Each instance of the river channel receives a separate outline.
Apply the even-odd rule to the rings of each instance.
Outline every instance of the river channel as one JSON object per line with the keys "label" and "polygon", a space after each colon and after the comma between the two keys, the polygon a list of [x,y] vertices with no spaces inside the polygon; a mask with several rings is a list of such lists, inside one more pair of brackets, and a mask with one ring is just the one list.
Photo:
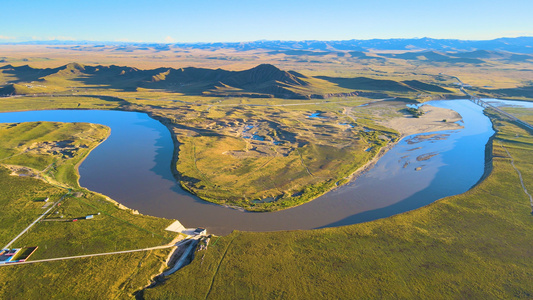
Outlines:
{"label": "river channel", "polygon": [[478,182],[484,173],[485,163],[485,147],[493,132],[491,122],[482,112],[482,108],[465,99],[464,100],[432,101],[430,105],[456,110],[462,117],[463,129],[436,132],[407,136],[383,156],[374,167],[354,181],[338,188],[306,204],[278,212],[262,213],[244,212],[208,203],[182,190],[172,175],[170,164],[173,152],[173,142],[168,129],[159,122],[142,113],[115,111],[87,110],[59,110],[0,113],[0,122],[56,121],[61,122],[86,122],[102,124],[111,127],[111,136],[93,151],[80,166],[80,184],[88,189],[104,194],[121,203],[144,214],[179,220],[185,227],[206,227],[210,233],[227,234],[233,230],[262,231],[309,229],[353,224],[386,217],[425,206],[441,198],[465,192]]}

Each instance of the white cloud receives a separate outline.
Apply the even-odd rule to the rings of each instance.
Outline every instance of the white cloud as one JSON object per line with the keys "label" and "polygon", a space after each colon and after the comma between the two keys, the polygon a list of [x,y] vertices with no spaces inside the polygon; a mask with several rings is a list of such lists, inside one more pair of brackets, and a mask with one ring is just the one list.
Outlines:
{"label": "white cloud", "polygon": [[0,40],[6,40],[15,39],[15,37],[6,36],[0,35]]}
{"label": "white cloud", "polygon": [[174,42],[174,39],[172,37],[168,36],[165,38],[165,42],[170,43]]}

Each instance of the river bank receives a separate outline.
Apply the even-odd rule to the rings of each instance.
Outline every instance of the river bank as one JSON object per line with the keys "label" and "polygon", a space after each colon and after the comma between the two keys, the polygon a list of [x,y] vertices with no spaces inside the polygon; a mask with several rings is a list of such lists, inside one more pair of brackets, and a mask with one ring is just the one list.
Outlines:
{"label": "river bank", "polygon": [[452,110],[424,104],[418,108],[423,111],[423,114],[417,118],[409,114],[406,114],[402,117],[392,118],[388,120],[379,122],[384,126],[394,129],[401,133],[402,137],[415,134],[439,131],[459,129],[464,127],[456,122],[462,121],[462,117],[456,112]]}
{"label": "river bank", "polygon": [[[368,170],[389,150],[394,147],[399,139],[395,139],[388,142],[385,146],[381,147],[377,153],[366,162],[353,171],[343,179],[337,181],[329,184],[324,183],[324,187],[319,189],[319,193],[316,189],[309,190],[305,189],[300,193],[298,197],[305,198],[305,201],[295,201],[289,206],[276,206],[271,209],[260,209],[256,208],[242,207],[236,204],[232,204],[224,203],[223,199],[214,198],[206,194],[199,193],[193,188],[189,187],[188,182],[195,179],[183,175],[176,166],[177,166],[180,153],[180,148],[184,145],[180,140],[183,136],[182,125],[175,125],[176,121],[169,117],[161,115],[158,111],[147,111],[137,109],[133,111],[145,113],[165,126],[170,134],[173,142],[173,152],[171,164],[171,172],[176,181],[180,184],[181,188],[205,201],[226,207],[243,211],[258,212],[267,212],[278,211],[295,207],[305,204],[338,188],[344,184],[355,179]],[[451,110],[442,108],[422,106],[425,113],[421,118],[413,118],[409,115],[405,115],[391,120],[379,122],[383,126],[394,129],[401,133],[400,139],[408,135],[419,133],[446,130],[459,129],[463,127],[455,122],[461,120],[461,116]],[[383,105],[378,102],[370,105]]]}
{"label": "river bank", "polygon": [[[453,110],[431,106],[430,108],[425,105],[420,108],[425,112],[420,118],[416,118],[409,114],[391,119],[386,121],[379,121],[378,123],[386,127],[391,128],[400,132],[400,137],[397,142],[392,142],[381,148],[377,155],[350,175],[348,178],[349,181],[353,181],[376,165],[376,164],[386,153],[397,145],[406,136],[432,132],[458,129],[465,128],[457,123],[462,120],[461,116]],[[446,123],[442,121],[446,119]]]}
{"label": "river bank", "polygon": [[[470,101],[439,101],[439,106],[465,112],[464,129],[439,132],[439,136],[446,135],[445,139],[418,139],[417,145],[409,144],[411,137],[407,136],[382,154],[374,165],[368,166],[365,173],[360,171],[356,181],[350,181],[303,205],[271,213],[244,212],[203,201],[179,187],[168,163],[173,161],[175,145],[168,128],[145,114],[116,111],[46,111],[5,114],[2,119],[18,122],[37,120],[72,122],[86,122],[103,124],[112,128],[112,135],[91,153],[80,167],[81,185],[91,190],[108,196],[125,206],[138,211],[142,214],[178,220],[187,227],[203,227],[214,234],[225,235],[235,230],[256,231],[292,230],[347,225],[385,217],[419,207],[451,194],[457,194],[466,191],[479,180],[484,170],[484,150],[490,134],[486,133],[492,126],[485,121],[481,109]],[[417,157],[435,151],[439,154],[423,161],[416,161]],[[410,161],[407,168],[403,167],[406,160]],[[420,172],[413,170],[422,165]],[[452,188],[443,189],[444,185]]]}
{"label": "river bank", "polygon": [[[497,123],[496,145],[502,143],[506,147],[493,147],[494,169],[487,179],[465,193],[439,200],[427,206],[394,216],[359,225],[308,231],[291,231],[270,233],[238,232],[221,238],[216,247],[212,247],[203,261],[195,261],[176,276],[171,277],[166,285],[146,292],[146,299],[192,297],[209,293],[233,297],[252,298],[258,295],[283,295],[288,298],[350,298],[353,294],[365,298],[382,298],[384,294],[392,298],[455,298],[467,295],[474,298],[499,298],[528,297],[533,289],[528,276],[533,265],[529,255],[533,240],[530,204],[520,185],[520,180],[505,149],[515,158],[516,167],[523,172],[525,184],[531,184],[533,142],[531,136],[511,123]],[[349,282],[338,287],[335,282]],[[183,289],[171,289],[175,286],[187,287]],[[215,267],[219,271],[213,276]]]}

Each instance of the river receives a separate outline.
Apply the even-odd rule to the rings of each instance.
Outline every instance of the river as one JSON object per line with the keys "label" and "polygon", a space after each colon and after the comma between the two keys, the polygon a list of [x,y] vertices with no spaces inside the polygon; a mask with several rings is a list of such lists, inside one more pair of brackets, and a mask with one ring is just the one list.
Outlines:
{"label": "river", "polygon": [[85,110],[58,110],[0,113],[0,122],[56,121],[61,122],[86,122],[102,124],[111,127],[111,136],[93,151],[80,166],[80,184],[89,189],[104,194],[121,203],[144,214],[179,220],[185,227],[206,227],[210,233],[227,234],[233,230],[266,231],[323,228],[359,223],[389,216],[421,207],[447,196],[463,193],[477,183],[484,173],[485,159],[485,146],[493,133],[491,122],[482,112],[482,108],[467,100],[451,100],[447,101],[431,101],[431,105],[456,110],[461,116],[464,129],[421,134],[406,137],[384,155],[372,169],[362,175],[356,180],[338,188],[306,204],[282,211],[265,213],[244,212],[208,203],[182,190],[172,175],[170,163],[172,158],[173,144],[169,131],[162,124],[142,113],[115,111]]}

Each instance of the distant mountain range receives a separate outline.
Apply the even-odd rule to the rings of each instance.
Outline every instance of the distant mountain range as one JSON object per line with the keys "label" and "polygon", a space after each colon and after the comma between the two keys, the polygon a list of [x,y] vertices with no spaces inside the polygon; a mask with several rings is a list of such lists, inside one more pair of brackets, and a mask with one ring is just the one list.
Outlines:
{"label": "distant mountain range", "polygon": [[61,67],[43,69],[33,68],[27,65],[18,67],[10,65],[0,66],[0,72],[14,78],[10,83],[0,88],[1,95],[39,94],[62,91],[102,87],[125,91],[136,91],[140,89],[162,90],[193,95],[235,96],[262,97],[306,98],[302,95],[309,93],[306,88],[309,84],[303,79],[308,77],[296,72],[289,72],[283,71],[272,65],[263,64],[248,70],[240,71],[230,71],[219,69],[210,69],[189,67],[177,69],[171,68],[160,68],[148,70],[113,65],[109,66],[87,66],[76,63],[72,63]]}
{"label": "distant mountain range", "polygon": [[501,38],[490,40],[476,40],[440,39],[425,38],[409,39],[381,39],[359,40],[327,41],[318,41],[314,40],[306,41],[265,41],[217,43],[182,43],[168,44],[146,43],[109,42],[87,41],[35,41],[16,43],[3,43],[7,44],[50,45],[84,45],[103,46],[103,45],[144,47],[151,48],[162,51],[174,48],[209,49],[221,49],[252,50],[263,49],[276,51],[277,50],[348,51],[391,50],[425,50],[448,51],[473,51],[478,50],[501,51],[505,51],[517,53],[533,53],[533,37],[517,37],[515,38]]}
{"label": "distant mountain range", "polygon": [[284,71],[270,64],[262,64],[248,70],[234,71],[190,67],[177,69],[173,68],[161,68],[146,70],[122,66],[89,66],[76,63],[72,63],[56,68],[34,68],[27,65],[21,66],[3,65],[0,70],[7,80],[0,88],[0,95],[55,94],[75,94],[85,91],[103,88],[118,91],[163,91],[188,95],[219,96],[226,97],[283,98],[304,99],[359,95],[374,98],[388,97],[388,92],[405,93],[451,93],[451,91],[435,85],[414,80],[396,81],[363,77],[345,78],[321,76],[309,77],[293,71]]}

